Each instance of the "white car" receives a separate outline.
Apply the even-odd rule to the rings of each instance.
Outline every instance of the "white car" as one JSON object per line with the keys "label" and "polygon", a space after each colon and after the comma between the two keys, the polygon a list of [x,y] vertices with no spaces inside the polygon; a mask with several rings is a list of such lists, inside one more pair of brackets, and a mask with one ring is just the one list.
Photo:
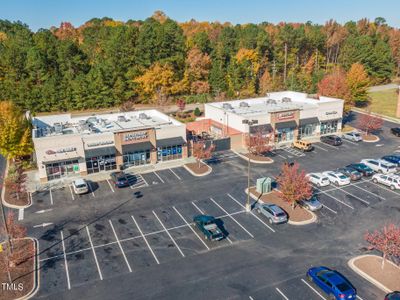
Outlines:
{"label": "white car", "polygon": [[350,178],[343,174],[343,173],[332,171],[327,171],[322,173],[328,178],[330,182],[336,185],[341,186],[345,185],[350,184]]}
{"label": "white car", "polygon": [[356,131],[351,131],[353,132],[348,132],[343,134],[342,137],[344,139],[356,142],[358,142],[363,140],[362,137],[360,133]]}
{"label": "white car", "polygon": [[397,166],[394,164],[381,159],[364,159],[360,161],[369,167],[374,171],[380,173],[386,174],[391,173],[395,173],[397,169]]}
{"label": "white car", "polygon": [[72,182],[72,186],[75,193],[76,194],[78,195],[88,193],[89,189],[88,183],[83,179],[77,179]]}
{"label": "white car", "polygon": [[385,185],[389,187],[393,190],[398,189],[400,189],[400,177],[399,175],[395,175],[389,174],[390,175],[380,174],[375,174],[374,176],[373,174],[372,181],[375,183],[380,183]]}
{"label": "white car", "polygon": [[325,176],[321,173],[310,173],[306,175],[306,178],[313,184],[318,186],[319,187],[328,186],[330,183],[329,178]]}

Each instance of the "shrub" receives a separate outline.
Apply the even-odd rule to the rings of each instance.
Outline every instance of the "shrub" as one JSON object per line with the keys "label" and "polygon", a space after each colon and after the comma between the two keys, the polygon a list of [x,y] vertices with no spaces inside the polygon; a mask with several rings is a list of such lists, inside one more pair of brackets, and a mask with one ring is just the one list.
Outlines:
{"label": "shrub", "polygon": [[201,112],[199,108],[197,106],[194,111],[194,115],[197,117],[201,116]]}

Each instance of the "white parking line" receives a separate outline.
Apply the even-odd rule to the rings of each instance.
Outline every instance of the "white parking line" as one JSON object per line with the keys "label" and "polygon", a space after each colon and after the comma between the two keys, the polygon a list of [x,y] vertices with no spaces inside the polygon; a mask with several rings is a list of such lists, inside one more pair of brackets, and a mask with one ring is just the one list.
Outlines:
{"label": "white parking line", "polygon": [[334,210],[330,208],[325,204],[323,204],[323,207],[336,214],[338,213]]}
{"label": "white parking line", "polygon": [[[333,146],[329,144],[325,143],[323,143],[321,142],[322,145],[329,147],[336,150],[340,150],[338,148],[338,146]],[[322,149],[324,149],[320,146],[317,146]]]}
{"label": "white parking line", "polygon": [[251,296],[249,296],[249,298],[250,300],[254,300],[255,299]]}
{"label": "white parking line", "polygon": [[115,191],[112,186],[108,179],[106,179],[107,182],[112,192],[114,193]]}
{"label": "white parking line", "polygon": [[140,176],[145,184],[147,185],[145,186],[149,186],[149,185],[142,175],[140,175]]}
{"label": "white parking line", "polygon": [[183,180],[170,168],[169,169],[179,180]]}
{"label": "white parking line", "polygon": [[174,244],[182,256],[183,257],[185,257],[184,253],[182,251],[179,246],[173,238],[172,236],[165,226],[161,221],[157,215],[154,211],[152,211],[154,215],[157,219],[167,234],[170,238],[171,240]]}
{"label": "white parking line", "polygon": [[360,296],[356,295],[356,298],[362,300],[363,300]]}
{"label": "white parking line", "polygon": [[[194,207],[202,214],[205,214],[193,201],[191,202]],[[228,237],[226,235],[226,239],[228,240],[230,244],[233,244],[232,240]],[[227,214],[228,217],[230,214]],[[217,217],[216,219],[218,219]]]}
{"label": "white parking line", "polygon": [[53,204],[53,200],[52,189],[50,186],[49,190],[50,198],[50,202],[52,206]]}
{"label": "white parking line", "polygon": [[[253,238],[255,237],[242,225],[234,218],[230,215],[229,216],[230,218],[244,230],[247,234]],[[227,214],[229,214],[224,208],[217,203],[214,199],[210,197],[210,200],[224,212]]]}
{"label": "white parking line", "polygon": [[197,233],[193,228],[181,214],[175,207],[176,206],[172,206],[172,207],[181,218],[192,231],[198,238],[209,251],[210,249],[206,243],[204,241]]}
{"label": "white parking line", "polygon": [[321,147],[322,146],[319,146],[314,143],[313,146],[324,151],[328,152],[330,151],[326,149]]}
{"label": "white parking line", "polygon": [[63,253],[65,265],[66,274],[68,287],[69,291],[71,288],[70,279],[69,275],[68,264],[66,255],[64,239],[63,235],[63,231],[61,229],[60,234],[61,232],[61,238],[63,250]]}
{"label": "white parking line", "polygon": [[75,200],[71,186],[72,185],[68,185],[69,187],[72,199],[73,200]]}
{"label": "white parking line", "polygon": [[[397,191],[391,190],[392,189],[385,187],[387,186],[381,185],[376,183],[371,180],[369,180],[369,182],[375,185],[386,191],[391,192],[395,194],[400,196],[400,193],[396,192]],[[362,182],[368,182],[367,180],[362,180]]]}
{"label": "white parking line", "polygon": [[378,195],[363,188],[358,186],[355,184],[350,184],[350,186],[353,186],[366,192],[376,197],[377,197],[382,200],[386,200],[386,199]]}
{"label": "white parking line", "polygon": [[150,246],[150,245],[147,240],[141,229],[133,216],[131,214],[131,217],[133,220],[141,235],[141,236],[145,242],[148,248],[152,254],[154,258],[157,263],[157,264],[161,264],[160,263],[158,259]]}
{"label": "white parking line", "polygon": [[358,143],[344,139],[342,139],[342,141],[355,145],[359,146],[359,143]]}
{"label": "white parking line", "polygon": [[94,198],[95,196],[94,192],[92,186],[92,185],[89,181],[88,184],[88,185],[91,193]]}
{"label": "white parking line", "polygon": [[348,207],[352,209],[353,209],[355,208],[350,205],[344,202],[329,194],[325,191],[319,190],[321,189],[316,188],[316,190],[320,191],[314,194],[321,194],[321,193],[326,195],[331,198],[339,202]]}
{"label": "white parking line", "polygon": [[348,192],[343,189],[340,189],[341,191],[349,195],[362,202],[368,205],[371,203],[358,197]]}
{"label": "white parking line", "polygon": [[[251,211],[250,212],[253,217],[254,217],[263,224],[269,229],[273,232],[274,232],[276,231],[272,228],[262,220],[255,214]],[[245,209],[245,206],[243,205],[236,199],[228,193],[227,195],[234,201],[240,205],[241,207]]]}
{"label": "white parking line", "polygon": [[320,297],[325,300],[327,299],[325,298],[315,289],[308,283],[303,279],[300,280],[305,284]]}
{"label": "white parking line", "polygon": [[97,267],[99,275],[101,280],[103,280],[102,272],[101,271],[98,261],[97,257],[92,241],[88,227],[86,225],[86,229],[89,240],[91,247],[95,260]]}
{"label": "white parking line", "polygon": [[165,181],[158,175],[159,174],[154,171],[153,173],[155,174],[162,183],[165,183]]}
{"label": "white parking line", "polygon": [[18,220],[20,221],[24,219],[24,208],[20,208],[18,211]]}
{"label": "white parking line", "polygon": [[290,300],[289,299],[280,289],[276,287],[276,291],[286,300]]}
{"label": "white parking line", "polygon": [[117,235],[111,220],[109,220],[110,225],[115,236],[116,240],[124,258],[126,263],[130,273],[131,271],[132,273],[132,270],[128,260],[126,256],[120,241]]}

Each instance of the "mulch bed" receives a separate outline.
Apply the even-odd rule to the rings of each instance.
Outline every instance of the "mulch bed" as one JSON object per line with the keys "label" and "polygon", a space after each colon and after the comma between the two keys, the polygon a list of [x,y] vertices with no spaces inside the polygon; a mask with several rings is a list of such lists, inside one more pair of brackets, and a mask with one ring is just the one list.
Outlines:
{"label": "mulch bed", "polygon": [[[15,290],[8,290],[1,287],[0,300],[7,300],[19,298],[24,296],[31,292],[34,285],[34,281],[35,265],[34,255],[29,255],[33,253],[34,245],[33,240],[29,239],[23,239],[19,240],[14,240],[14,247],[21,249],[22,253],[26,253],[27,257],[23,259],[21,263],[10,270],[11,274],[12,282],[14,284]],[[7,272],[5,258],[6,260],[6,251],[0,252],[0,283],[9,283],[8,273]],[[22,287],[20,291],[18,287]]]}
{"label": "mulch bed", "polygon": [[208,165],[202,162],[200,162],[200,166],[199,168],[199,163],[195,162],[196,163],[189,163],[185,165],[190,169],[190,170],[196,174],[200,175],[204,174],[209,171],[209,169]]}
{"label": "mulch bed", "polygon": [[25,206],[30,204],[29,194],[27,192],[15,193],[12,190],[9,186],[10,185],[6,182],[4,187],[5,191],[4,198],[7,203],[18,206]]}
{"label": "mulch bed", "polygon": [[377,141],[378,139],[378,137],[374,135],[370,134],[368,135],[362,134],[362,136],[363,140],[368,141]]}
{"label": "mulch bed", "polygon": [[273,203],[281,207],[288,215],[290,220],[296,222],[300,222],[309,220],[313,217],[311,213],[305,209],[301,207],[298,206],[293,210],[291,206],[286,202],[282,200],[279,196],[279,192],[275,191],[273,191],[270,193],[262,195],[260,199],[260,194],[256,192],[256,187],[251,187],[250,192],[265,203]]}
{"label": "mulch bed", "polygon": [[381,267],[382,257],[374,256],[365,256],[360,258],[359,258],[354,261],[354,265],[367,274],[391,290],[400,290],[400,268],[393,265],[386,260],[383,270]]}
{"label": "mulch bed", "polygon": [[259,156],[249,153],[244,153],[246,154],[241,154],[244,156],[248,158],[250,157],[251,160],[258,161],[272,161],[272,159],[268,157],[264,156]]}

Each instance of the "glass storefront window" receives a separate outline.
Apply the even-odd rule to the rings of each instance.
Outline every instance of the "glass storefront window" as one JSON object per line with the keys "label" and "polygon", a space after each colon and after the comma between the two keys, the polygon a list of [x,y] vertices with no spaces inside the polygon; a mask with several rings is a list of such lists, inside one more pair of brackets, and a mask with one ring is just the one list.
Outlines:
{"label": "glass storefront window", "polygon": [[45,165],[46,169],[46,172],[48,181],[65,177],[70,176],[75,174],[79,174],[80,169],[78,160],[68,160],[70,161],[66,161],[51,163]]}
{"label": "glass storefront window", "polygon": [[309,124],[299,127],[298,134],[299,132],[299,138],[307,137],[312,136],[314,135],[317,127],[317,124]]}
{"label": "glass storefront window", "polygon": [[148,164],[150,163],[150,150],[146,150],[144,151],[140,151],[130,152],[124,153],[123,158],[123,162],[125,166],[134,166]]}
{"label": "glass storefront window", "polygon": [[116,161],[115,156],[116,155],[113,154],[109,155],[97,156],[86,158],[86,162],[87,170],[88,174],[95,173],[102,171],[106,171],[116,169]]}
{"label": "glass storefront window", "polygon": [[320,129],[320,131],[321,135],[326,134],[332,133],[336,133],[337,131],[338,124],[338,120],[333,120],[335,121],[321,122]]}
{"label": "glass storefront window", "polygon": [[282,129],[277,129],[276,131],[275,138],[276,142],[283,142],[292,141],[294,137],[293,131],[294,132],[293,128],[286,128]]}
{"label": "glass storefront window", "polygon": [[157,160],[160,161],[165,161],[182,158],[182,145],[173,145],[175,146],[159,147],[157,149]]}

